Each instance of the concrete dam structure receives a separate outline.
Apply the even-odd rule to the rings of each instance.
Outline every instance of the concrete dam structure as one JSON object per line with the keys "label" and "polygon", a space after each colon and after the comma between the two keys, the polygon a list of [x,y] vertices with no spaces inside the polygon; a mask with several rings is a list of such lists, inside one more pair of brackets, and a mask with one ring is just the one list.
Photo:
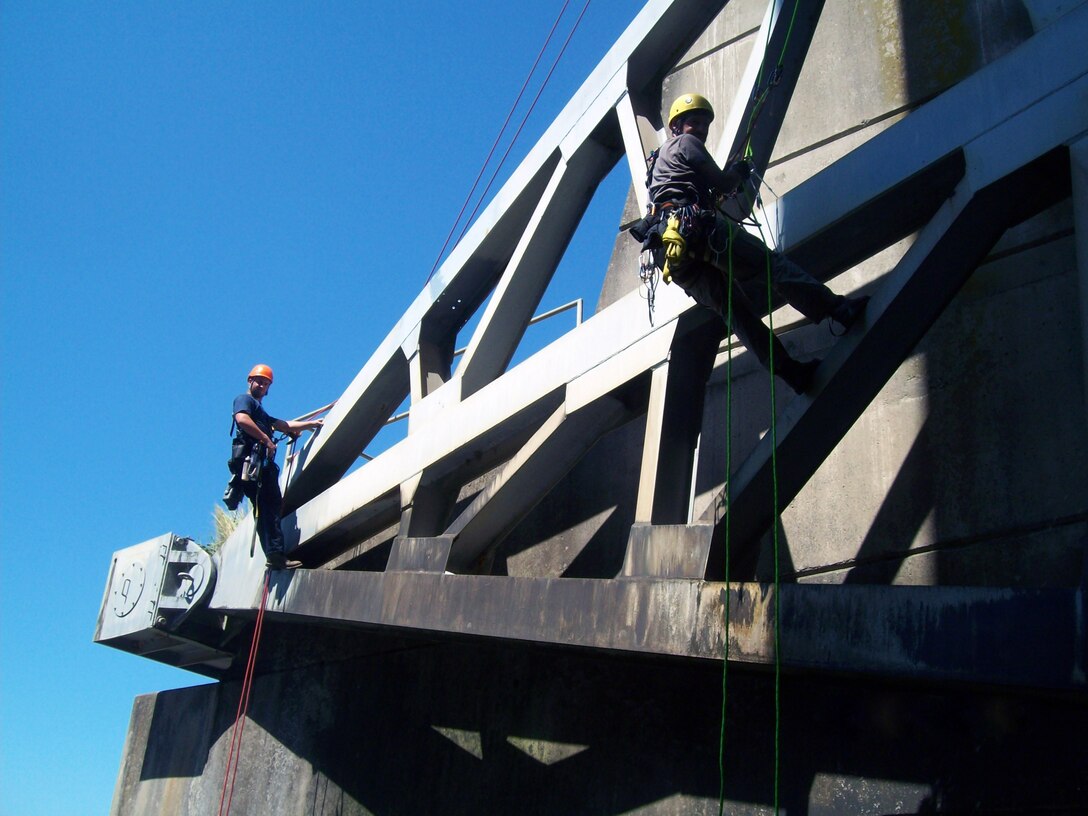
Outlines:
{"label": "concrete dam structure", "polygon": [[[329,409],[323,429],[289,450],[283,469],[284,529],[305,569],[266,573],[248,516],[215,554],[172,532],[113,554],[95,640],[218,680],[136,698],[111,813],[191,815],[217,812],[259,606],[264,610],[232,811],[252,814],[706,814],[1065,813],[1088,811],[1088,135],[1088,3],[1057,0],[785,0],[649,0]],[[676,285],[656,285],[651,323],[636,242],[621,232],[601,283],[595,312],[563,336],[515,365],[510,364],[591,197],[614,167],[630,168],[628,201],[615,201],[617,225],[644,212],[646,157],[665,140],[668,102],[688,90],[708,95],[718,110],[707,145],[721,163],[750,143],[758,230],[838,293],[872,296],[862,320],[840,337],[777,301],[765,317],[797,359],[822,358],[812,389],[795,396]],[[360,454],[407,398],[408,431],[402,440],[360,465]]]}

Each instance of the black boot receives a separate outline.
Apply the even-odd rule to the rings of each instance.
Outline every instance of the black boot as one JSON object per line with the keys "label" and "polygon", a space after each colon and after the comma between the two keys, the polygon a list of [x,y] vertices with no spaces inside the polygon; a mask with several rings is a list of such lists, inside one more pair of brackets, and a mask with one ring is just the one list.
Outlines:
{"label": "black boot", "polygon": [[242,488],[240,478],[234,477],[228,484],[221,499],[230,512],[236,511],[241,502],[244,497],[244,493]]}
{"label": "black boot", "polygon": [[267,554],[266,561],[266,568],[271,571],[288,570],[296,569],[302,566],[302,562],[295,560],[288,560],[284,552],[278,551],[274,551]]}
{"label": "black boot", "polygon": [[776,374],[786,382],[796,393],[801,394],[809,389],[813,381],[815,374],[821,363],[820,359],[815,359],[803,362],[796,361],[788,357],[784,362],[776,367]]}
{"label": "black boot", "polygon": [[844,331],[849,330],[860,317],[865,309],[870,297],[866,295],[855,297],[843,297],[832,311],[830,316],[832,320],[842,326]]}

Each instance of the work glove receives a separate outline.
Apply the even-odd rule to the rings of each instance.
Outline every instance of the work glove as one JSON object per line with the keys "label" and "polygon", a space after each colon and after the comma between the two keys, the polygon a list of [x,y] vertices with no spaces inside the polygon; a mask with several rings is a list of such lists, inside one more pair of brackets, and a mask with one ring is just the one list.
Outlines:
{"label": "work glove", "polygon": [[752,167],[747,160],[740,160],[730,165],[729,172],[736,174],[742,183],[746,182],[750,177],[752,172]]}

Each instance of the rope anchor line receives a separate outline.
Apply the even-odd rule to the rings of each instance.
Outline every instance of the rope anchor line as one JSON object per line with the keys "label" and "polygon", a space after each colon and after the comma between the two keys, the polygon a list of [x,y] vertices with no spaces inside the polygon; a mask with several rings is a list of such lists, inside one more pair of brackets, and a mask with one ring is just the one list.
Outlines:
{"label": "rope anchor line", "polygon": [[270,572],[265,570],[262,594],[257,614],[235,720],[232,729],[232,736],[224,776],[224,780],[218,812],[218,816],[229,816],[241,752],[242,737],[250,700],[256,658],[260,637],[262,632],[266,603],[269,591]]}

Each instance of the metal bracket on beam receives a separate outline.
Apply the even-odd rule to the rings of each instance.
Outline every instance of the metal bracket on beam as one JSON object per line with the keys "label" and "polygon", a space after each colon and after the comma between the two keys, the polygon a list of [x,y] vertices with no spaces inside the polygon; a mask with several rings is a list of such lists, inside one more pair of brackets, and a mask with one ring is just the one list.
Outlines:
{"label": "metal bracket on beam", "polygon": [[452,544],[453,536],[443,536],[420,538],[398,537],[394,541],[387,568],[388,572],[402,571],[413,572],[434,572],[441,573],[446,570]]}
{"label": "metal bracket on beam", "polygon": [[631,526],[624,562],[619,578],[665,578],[701,580],[706,573],[714,526],[709,523],[699,523],[688,525],[653,525],[637,523]]}

